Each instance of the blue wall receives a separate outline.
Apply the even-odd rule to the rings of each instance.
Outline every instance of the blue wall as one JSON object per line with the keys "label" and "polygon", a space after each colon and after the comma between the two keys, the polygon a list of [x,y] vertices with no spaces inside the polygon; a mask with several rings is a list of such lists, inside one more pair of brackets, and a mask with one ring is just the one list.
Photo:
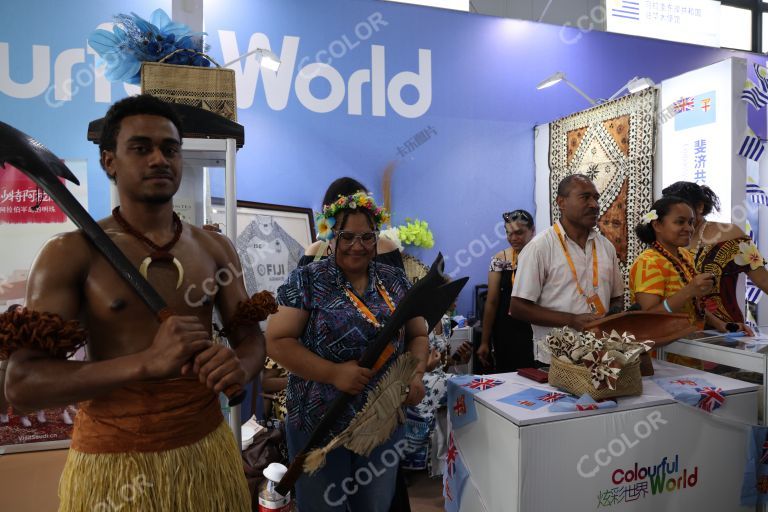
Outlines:
{"label": "blue wall", "polygon": [[[246,126],[246,145],[238,155],[238,198],[247,200],[319,208],[322,195],[329,181],[345,174],[358,178],[381,197],[381,172],[394,160],[393,209],[395,223],[412,216],[428,220],[438,242],[434,250],[418,252],[426,262],[440,249],[447,258],[447,271],[473,278],[459,303],[459,311],[466,314],[471,306],[471,287],[485,281],[489,257],[504,246],[495,229],[501,212],[520,207],[534,211],[533,127],[585,108],[586,102],[564,85],[537,92],[535,84],[559,69],[592,96],[607,97],[634,76],[650,76],[655,82],[735,55],[758,58],[744,53],[503,19],[369,0],[225,0],[207,2],[205,26],[213,57],[225,61],[219,31],[234,31],[239,53],[246,52],[252,34],[262,33],[278,56],[290,46],[289,36],[300,38],[287,103],[281,111],[268,107],[261,75],[252,97],[245,97],[242,83],[237,92],[250,107],[239,110],[239,121]],[[355,70],[372,68],[372,45],[384,46],[387,83],[398,73],[418,70],[419,49],[430,49],[432,102],[424,116],[404,118],[387,105],[385,117],[371,115],[371,85],[362,86],[362,115],[347,114],[348,90],[340,107],[324,115],[309,110],[298,100],[294,87],[300,60],[314,61],[318,51],[325,50],[337,55],[330,64],[346,83]],[[30,79],[32,44],[50,46],[53,58],[67,48],[85,48],[86,34],[116,13],[134,11],[146,17],[156,6],[170,11],[170,1],[99,2],[69,1],[65,7],[53,2],[11,0],[0,4],[0,43],[10,43],[11,78],[19,83]],[[0,59],[0,119],[36,136],[62,157],[89,159],[89,207],[97,217],[108,214],[108,187],[98,164],[96,147],[85,141],[87,122],[103,115],[109,104],[95,102],[93,85],[84,85],[58,108],[50,108],[42,95],[27,99],[9,97],[2,89],[2,72],[9,64]],[[402,159],[397,151],[409,138],[430,126],[437,133]],[[331,91],[325,79],[313,79],[310,90],[318,98]],[[402,97],[411,104],[418,98],[415,89],[406,86]],[[112,84],[112,102],[125,94],[121,84]],[[92,55],[74,70],[93,68]],[[763,124],[752,121],[753,128],[763,132]]]}

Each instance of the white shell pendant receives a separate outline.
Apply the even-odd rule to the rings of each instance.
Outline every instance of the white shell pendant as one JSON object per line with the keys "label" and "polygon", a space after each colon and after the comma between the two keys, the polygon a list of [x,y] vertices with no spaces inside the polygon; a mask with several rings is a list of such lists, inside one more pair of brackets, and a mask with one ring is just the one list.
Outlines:
{"label": "white shell pendant", "polygon": [[[173,257],[172,262],[175,267],[176,267],[178,276],[176,287],[176,289],[179,289],[183,281],[184,275],[184,271],[183,267],[180,262],[177,258]],[[148,269],[150,265],[155,260],[150,256],[148,256],[142,260],[139,270],[140,274],[146,279],[148,279],[147,274]]]}

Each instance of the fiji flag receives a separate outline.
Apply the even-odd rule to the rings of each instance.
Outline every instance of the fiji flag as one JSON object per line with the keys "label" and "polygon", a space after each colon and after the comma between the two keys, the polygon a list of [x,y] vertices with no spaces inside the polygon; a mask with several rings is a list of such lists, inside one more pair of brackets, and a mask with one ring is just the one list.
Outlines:
{"label": "fiji flag", "polygon": [[540,408],[560,401],[569,402],[576,402],[571,396],[565,393],[554,392],[533,388],[524,388],[526,389],[499,399],[500,402],[525,409],[532,410],[536,410]]}
{"label": "fiji flag", "polygon": [[[745,134],[741,147],[738,152],[739,155],[758,162],[764,151],[764,142],[749,128]],[[747,191],[749,194],[749,187]]]}
{"label": "fiji flag", "polygon": [[752,105],[756,110],[766,106],[768,103],[768,91],[762,87],[758,87],[755,83],[748,79],[741,94],[741,99]]}
{"label": "fiji flag", "polygon": [[463,462],[461,454],[455,441],[453,432],[449,434],[448,450],[446,460],[446,466],[443,477],[443,493],[445,510],[449,512],[458,512],[460,509],[461,499],[465,485],[469,477],[469,472]]}
{"label": "fiji flag", "polygon": [[465,386],[473,379],[473,375],[453,377],[447,381],[447,404],[450,422],[453,429],[461,428],[477,419],[477,413],[474,401],[474,395],[478,391]]}
{"label": "fiji flag", "polygon": [[713,388],[709,382],[696,376],[683,376],[671,378],[667,377],[656,378],[652,379],[665,391],[671,395],[674,400],[693,406],[697,406],[702,399],[702,395],[699,390]]}
{"label": "fiji flag", "polygon": [[679,131],[716,122],[716,92],[715,90],[691,97],[682,97],[673,104],[675,115],[675,131]]}
{"label": "fiji flag", "polygon": [[754,506],[760,504],[768,503],[768,457],[766,457],[766,450],[768,447],[768,427],[756,426],[752,426],[748,441],[748,447],[742,484],[740,504],[743,506]]}

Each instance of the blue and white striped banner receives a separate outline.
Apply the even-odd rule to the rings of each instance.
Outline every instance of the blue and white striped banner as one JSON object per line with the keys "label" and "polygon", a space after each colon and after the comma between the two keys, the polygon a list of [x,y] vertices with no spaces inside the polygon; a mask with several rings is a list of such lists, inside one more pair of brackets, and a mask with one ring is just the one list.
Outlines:
{"label": "blue and white striped banner", "polygon": [[760,299],[762,294],[762,290],[758,287],[747,277],[746,284],[746,300],[750,302],[757,303]]}
{"label": "blue and white striped banner", "polygon": [[752,105],[756,109],[760,109],[768,104],[768,93],[764,91],[749,79],[745,83],[745,87],[740,95],[741,99]]}
{"label": "blue and white striped banner", "polygon": [[738,153],[740,155],[755,161],[759,160],[763,153],[765,148],[764,142],[750,129],[748,129]]}
{"label": "blue and white striped banner", "polygon": [[768,195],[758,184],[752,183],[746,183],[746,195],[751,201],[755,203],[764,205],[768,205]]}
{"label": "blue and white striped banner", "polygon": [[768,93],[768,68],[757,63],[754,63],[754,70],[757,78],[761,87],[760,87],[762,91]]}

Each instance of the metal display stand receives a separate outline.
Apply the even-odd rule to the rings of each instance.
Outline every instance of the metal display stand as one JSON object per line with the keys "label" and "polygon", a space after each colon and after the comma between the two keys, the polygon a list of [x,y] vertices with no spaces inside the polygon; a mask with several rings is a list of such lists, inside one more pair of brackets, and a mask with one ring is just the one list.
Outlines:
{"label": "metal display stand", "polygon": [[[236,178],[235,165],[237,148],[235,139],[217,139],[183,138],[182,155],[184,162],[184,181],[192,170],[193,182],[201,184],[195,196],[201,198],[203,215],[195,215],[198,225],[206,224],[211,217],[210,190],[210,168],[224,168],[225,191],[224,195],[225,225],[225,235],[234,242],[237,233],[236,218]],[[229,424],[236,440],[237,446],[241,446],[241,407],[239,405],[229,409]]]}

